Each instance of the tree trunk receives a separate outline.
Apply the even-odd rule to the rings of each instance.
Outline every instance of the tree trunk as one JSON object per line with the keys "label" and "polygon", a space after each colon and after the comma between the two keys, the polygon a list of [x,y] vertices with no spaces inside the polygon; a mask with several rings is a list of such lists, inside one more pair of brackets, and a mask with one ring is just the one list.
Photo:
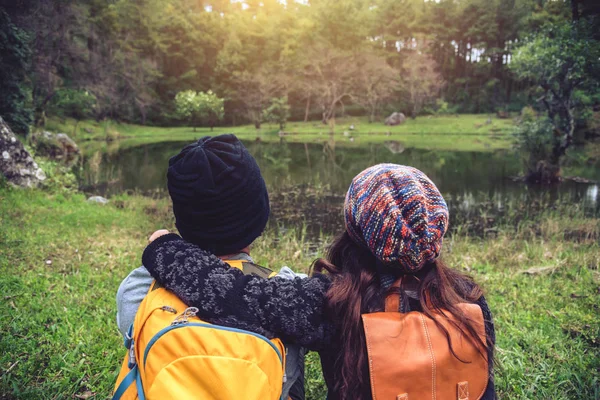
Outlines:
{"label": "tree trunk", "polygon": [[369,119],[368,122],[370,123],[374,122],[375,118],[376,110],[376,106],[372,106],[371,109],[371,111],[369,115]]}
{"label": "tree trunk", "polygon": [[261,122],[259,121],[255,121],[254,123],[255,129],[260,129],[261,127]]}
{"label": "tree trunk", "polygon": [[566,110],[566,118],[568,122],[568,130],[563,136],[561,142],[557,144],[554,148],[551,162],[556,165],[559,165],[561,159],[566,153],[566,151],[570,146],[572,144],[575,127],[576,122],[573,113],[568,104],[565,106]]}
{"label": "tree trunk", "polygon": [[141,123],[142,125],[146,125],[147,114],[145,106],[141,104],[138,104],[138,108],[141,116]]}
{"label": "tree trunk", "polygon": [[580,17],[579,12],[579,8],[578,6],[579,0],[571,0],[571,4],[572,18],[573,21],[578,21]]}
{"label": "tree trunk", "polygon": [[53,91],[45,97],[41,104],[36,107],[35,112],[35,125],[39,127],[45,127],[46,119],[46,113],[45,113],[48,102],[55,96],[56,93],[57,92]]}
{"label": "tree trunk", "polygon": [[309,95],[307,98],[306,106],[305,111],[304,122],[308,122],[309,115],[310,111],[310,100],[311,96]]}

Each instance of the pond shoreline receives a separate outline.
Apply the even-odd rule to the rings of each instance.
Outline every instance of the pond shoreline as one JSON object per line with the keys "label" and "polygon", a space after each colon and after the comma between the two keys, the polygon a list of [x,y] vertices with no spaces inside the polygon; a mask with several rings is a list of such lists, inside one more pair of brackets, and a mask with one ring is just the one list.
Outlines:
{"label": "pond shoreline", "polygon": [[[456,115],[425,116],[407,120],[404,124],[396,126],[387,126],[380,122],[368,123],[365,118],[348,117],[338,119],[332,135],[330,127],[314,121],[305,122],[289,122],[281,136],[279,127],[266,124],[260,130],[251,125],[209,128],[199,128],[195,131],[189,127],[168,127],[146,126],[108,121],[100,122],[86,120],[78,122],[67,118],[63,120],[55,118],[49,120],[45,129],[56,132],[66,132],[77,141],[108,141],[122,140],[139,144],[145,144],[164,141],[165,137],[171,140],[192,140],[208,135],[212,136],[231,132],[244,140],[277,143],[282,139],[295,143],[320,143],[333,140],[340,145],[354,146],[396,140],[403,142],[408,147],[464,151],[491,151],[501,149],[509,149],[512,145],[513,120],[509,119],[490,118],[488,114],[463,114]],[[488,119],[493,122],[487,124]]]}

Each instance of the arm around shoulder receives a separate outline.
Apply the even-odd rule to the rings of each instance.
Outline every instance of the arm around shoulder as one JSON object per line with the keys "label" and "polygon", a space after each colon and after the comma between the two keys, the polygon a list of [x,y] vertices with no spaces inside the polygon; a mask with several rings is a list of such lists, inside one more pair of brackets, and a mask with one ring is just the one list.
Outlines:
{"label": "arm around shoulder", "polygon": [[160,283],[173,292],[186,304],[199,308],[199,315],[210,322],[253,331],[269,337],[279,337],[288,342],[300,344],[311,349],[317,349],[327,346],[333,334],[333,328],[326,318],[324,310],[325,295],[330,285],[329,279],[323,275],[303,279],[301,278],[287,279],[280,277],[268,279],[245,275],[239,270],[230,267],[216,256],[192,244],[186,242],[177,235],[169,234],[160,237],[150,244],[144,252],[142,260],[147,269]]}

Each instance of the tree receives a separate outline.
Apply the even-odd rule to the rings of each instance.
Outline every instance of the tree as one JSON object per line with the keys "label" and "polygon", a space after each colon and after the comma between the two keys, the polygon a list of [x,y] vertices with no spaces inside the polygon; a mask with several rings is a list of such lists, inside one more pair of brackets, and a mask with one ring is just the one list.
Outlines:
{"label": "tree", "polygon": [[224,100],[220,98],[210,90],[207,92],[196,92],[192,90],[187,90],[177,94],[175,98],[176,109],[178,114],[181,118],[186,119],[193,125],[195,132],[197,126],[203,122],[208,123],[212,131],[217,122],[223,119],[224,113]]}
{"label": "tree", "polygon": [[400,72],[388,65],[386,60],[374,54],[367,54],[359,66],[355,84],[355,89],[352,96],[353,100],[364,108],[368,112],[369,122],[373,122],[383,102],[388,101],[399,87],[400,83]]}
{"label": "tree", "polygon": [[256,72],[245,71],[235,74],[234,78],[235,100],[242,104],[244,109],[245,115],[254,125],[256,129],[259,129],[264,116],[265,109],[268,105],[270,100],[276,95],[282,92],[284,85],[280,76],[264,68]]}
{"label": "tree", "polygon": [[552,141],[552,151],[545,159],[537,160],[547,167],[528,168],[526,179],[531,182],[549,183],[559,181],[560,165],[561,159],[572,144],[576,125],[576,111],[582,106],[575,101],[575,93],[581,89],[590,90],[597,87],[600,74],[600,43],[592,39],[591,26],[585,21],[581,21],[552,26],[530,37],[516,52],[510,67],[518,78],[534,82],[538,87],[539,96],[538,100],[543,106],[554,129],[536,129],[537,134],[554,135],[558,139]]}
{"label": "tree", "polygon": [[29,37],[25,32],[14,25],[5,11],[0,8],[0,86],[3,90],[0,94],[0,116],[4,117],[7,123],[12,126],[15,131],[19,133],[27,134],[32,120],[32,113],[28,103],[27,88],[25,82],[31,54],[29,46]]}
{"label": "tree", "polygon": [[94,95],[85,90],[59,89],[53,98],[51,106],[57,111],[54,112],[58,115],[75,118],[76,122],[72,136],[76,136],[77,128],[79,122],[84,119],[92,116],[94,107],[96,103],[96,99]]}
{"label": "tree", "polygon": [[271,103],[269,107],[264,111],[264,119],[270,122],[277,123],[279,124],[281,130],[283,130],[288,119],[290,115],[290,108],[287,96],[283,96],[285,97],[271,99]]}
{"label": "tree", "polygon": [[435,61],[422,50],[414,50],[411,55],[404,60],[404,85],[408,92],[411,109],[411,117],[416,118],[426,104],[433,101],[439,94],[444,82],[441,76],[437,71],[437,67]]}
{"label": "tree", "polygon": [[304,68],[303,80],[311,87],[310,92],[313,93],[321,110],[323,124],[327,124],[329,120],[335,116],[335,111],[337,106],[344,98],[349,97],[353,94],[354,84],[354,78],[357,73],[357,65],[356,60],[353,54],[349,52],[321,46],[317,46],[311,49],[310,54],[307,58],[307,63]]}

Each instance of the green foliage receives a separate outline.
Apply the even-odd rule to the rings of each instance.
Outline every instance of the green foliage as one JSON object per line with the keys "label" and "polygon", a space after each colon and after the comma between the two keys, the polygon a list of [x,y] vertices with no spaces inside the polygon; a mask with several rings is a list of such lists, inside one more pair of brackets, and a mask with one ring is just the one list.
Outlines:
{"label": "green foliage", "polygon": [[32,121],[32,111],[30,105],[30,97],[26,80],[26,74],[28,70],[31,53],[29,45],[30,39],[27,33],[13,24],[10,17],[1,7],[0,10],[0,86],[1,90],[0,97],[0,114],[15,133],[29,134],[29,127]]}
{"label": "green foliage", "polygon": [[[533,152],[528,163],[529,172],[532,160],[546,155],[545,160],[551,165],[558,166],[562,157],[573,142],[577,125],[585,125],[585,118],[592,116],[584,109],[592,103],[583,92],[589,91],[594,94],[600,83],[600,42],[593,39],[592,25],[585,20],[576,22],[552,25],[531,36],[517,50],[509,67],[518,78],[535,82],[539,88],[538,96],[547,113],[547,119],[540,123],[524,124],[518,135],[531,143],[522,147]],[[540,146],[552,146],[551,151],[536,149],[535,144],[538,140]],[[549,136],[545,138],[539,138],[544,134]]]}
{"label": "green foliage", "polygon": [[64,117],[71,117],[77,120],[81,120],[89,118],[93,115],[93,111],[97,101],[94,95],[88,91],[83,90],[69,89],[59,89],[52,99],[51,102],[52,111],[57,115]]}
{"label": "green foliage", "polygon": [[596,84],[600,70],[600,43],[591,39],[590,25],[583,21],[579,23],[554,25],[532,36],[521,46],[517,49],[509,68],[521,79],[526,79],[536,82],[544,89],[548,88],[555,96],[560,97],[562,86],[565,81],[573,87],[580,87],[586,84]]}
{"label": "green foliage", "polygon": [[207,122],[212,129],[218,121],[222,120],[224,115],[224,100],[220,98],[210,90],[207,92],[196,92],[192,90],[187,90],[177,94],[175,98],[175,103],[177,112],[180,117],[187,120],[195,127],[202,122]]}
{"label": "green foliage", "polygon": [[458,110],[458,106],[451,106],[448,102],[443,99],[437,99],[436,101],[436,105],[435,114],[442,115],[450,115],[457,114]]}
{"label": "green foliage", "polygon": [[533,107],[529,106],[526,106],[521,110],[520,123],[527,122],[532,122],[536,120],[538,116],[536,111]]}
{"label": "green foliage", "polygon": [[535,172],[540,161],[546,161],[551,159],[553,150],[557,140],[554,134],[554,127],[551,121],[546,117],[538,118],[535,113],[531,108],[526,108],[522,115],[522,120],[515,129],[516,146],[524,158],[524,162],[527,173]]}
{"label": "green foliage", "polygon": [[290,115],[290,108],[287,96],[283,96],[285,97],[271,99],[271,103],[269,107],[265,110],[263,115],[265,120],[270,122],[279,124],[281,130],[283,130],[288,119]]}
{"label": "green foliage", "polygon": [[42,158],[36,157],[39,165],[46,175],[46,179],[43,183],[44,188],[55,193],[73,193],[79,189],[77,178],[74,172],[74,167],[67,166],[60,162],[47,160]]}
{"label": "green foliage", "polygon": [[[210,88],[225,98],[225,123],[235,125],[248,122],[260,126],[263,111],[271,98],[288,95],[291,115],[298,119],[339,117],[352,109],[374,117],[382,110],[419,114],[424,107],[433,113],[435,98],[443,98],[462,112],[480,113],[521,107],[530,82],[519,82],[507,69],[515,45],[532,32],[540,30],[544,24],[559,25],[570,18],[570,8],[567,1],[505,0],[424,1],[420,0],[325,0],[288,4],[282,1],[219,1],[207,2],[184,0],[89,1],[77,2],[50,0],[45,2],[26,1],[7,8],[13,21],[30,35],[35,53],[27,73],[27,93],[41,122],[52,98],[62,89],[81,89],[95,95],[94,118],[110,118],[144,124],[168,125],[176,122],[173,99],[176,94],[189,88],[206,92]],[[412,70],[413,66],[427,66],[425,75]],[[403,81],[404,89],[394,85],[393,79]],[[48,116],[57,115],[55,107]]]}

